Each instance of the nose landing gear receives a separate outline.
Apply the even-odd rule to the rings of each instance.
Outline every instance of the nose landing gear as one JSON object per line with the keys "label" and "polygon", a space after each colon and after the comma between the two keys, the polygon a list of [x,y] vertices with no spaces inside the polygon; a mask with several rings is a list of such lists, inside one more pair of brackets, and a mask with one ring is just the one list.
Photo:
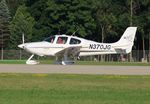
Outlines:
{"label": "nose landing gear", "polygon": [[35,60],[31,60],[34,56],[34,54],[32,54],[28,60],[27,59],[26,64],[30,65],[34,65],[39,64],[39,62]]}

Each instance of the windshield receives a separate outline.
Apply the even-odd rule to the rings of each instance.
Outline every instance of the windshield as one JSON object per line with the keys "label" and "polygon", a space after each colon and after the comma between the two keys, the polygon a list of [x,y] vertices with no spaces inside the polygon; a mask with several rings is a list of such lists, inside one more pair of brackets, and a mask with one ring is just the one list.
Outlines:
{"label": "windshield", "polygon": [[53,43],[54,42],[55,36],[50,36],[52,37],[49,37],[43,40],[51,43]]}

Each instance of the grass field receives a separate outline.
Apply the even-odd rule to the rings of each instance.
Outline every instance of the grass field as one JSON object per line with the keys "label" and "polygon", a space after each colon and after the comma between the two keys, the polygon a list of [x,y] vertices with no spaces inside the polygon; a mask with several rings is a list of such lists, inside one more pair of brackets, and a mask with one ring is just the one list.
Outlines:
{"label": "grass field", "polygon": [[108,75],[110,76],[100,75],[75,75],[53,74],[0,74],[0,104],[150,104],[150,76],[116,76]]}
{"label": "grass field", "polygon": [[[76,60],[75,65],[114,65],[129,66],[150,66],[150,62],[145,63],[139,62],[102,62],[88,61],[77,61]],[[26,62],[26,60],[0,60],[0,64],[25,64]],[[54,60],[39,60],[40,62],[40,64],[54,64]]]}

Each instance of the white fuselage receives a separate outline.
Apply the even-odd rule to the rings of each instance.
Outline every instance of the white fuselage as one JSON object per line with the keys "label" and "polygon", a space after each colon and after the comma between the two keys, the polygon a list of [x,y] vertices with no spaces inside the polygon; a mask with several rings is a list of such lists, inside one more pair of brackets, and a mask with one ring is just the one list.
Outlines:
{"label": "white fuselage", "polygon": [[[64,37],[67,37],[67,42],[64,44],[57,44],[57,42],[56,42],[59,36],[60,35],[56,36],[54,42],[52,43],[45,41],[39,42],[25,43],[24,45],[24,49],[29,52],[40,56],[55,56],[56,54],[57,53],[61,51],[62,50],[66,49],[66,48],[71,46],[72,47],[76,47],[80,46],[81,47],[79,51],[79,56],[95,55],[102,54],[115,54],[116,52],[114,48],[115,46],[113,44],[107,43],[109,44],[105,43],[100,43],[88,40],[82,39],[84,38],[80,38],[73,36],[65,36],[64,34]],[[77,39],[81,41],[81,43],[79,44],[70,44],[71,37],[72,38]]]}

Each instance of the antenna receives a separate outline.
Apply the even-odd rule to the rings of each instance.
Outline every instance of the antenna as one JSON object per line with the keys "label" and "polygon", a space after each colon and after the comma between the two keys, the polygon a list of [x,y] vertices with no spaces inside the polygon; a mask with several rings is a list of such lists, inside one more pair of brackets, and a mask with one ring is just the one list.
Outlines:
{"label": "antenna", "polygon": [[74,32],[73,33],[71,36],[75,36],[76,32],[80,29],[78,29]]}

